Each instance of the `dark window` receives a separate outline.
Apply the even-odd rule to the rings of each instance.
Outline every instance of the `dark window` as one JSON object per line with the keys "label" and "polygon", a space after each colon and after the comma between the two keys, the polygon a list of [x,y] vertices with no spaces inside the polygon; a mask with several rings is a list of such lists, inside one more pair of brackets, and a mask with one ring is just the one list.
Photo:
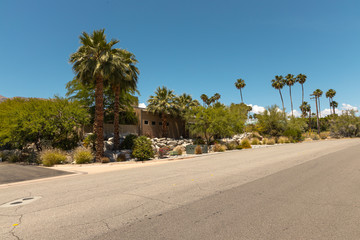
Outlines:
{"label": "dark window", "polygon": [[156,122],[154,121],[152,121],[152,125],[156,125]]}
{"label": "dark window", "polygon": [[146,124],[148,124],[150,123],[146,120],[145,119],[144,124],[148,125]]}
{"label": "dark window", "polygon": [[167,126],[169,126],[169,123],[167,123]]}
{"label": "dark window", "polygon": [[159,125],[162,125],[162,122],[159,122]]}

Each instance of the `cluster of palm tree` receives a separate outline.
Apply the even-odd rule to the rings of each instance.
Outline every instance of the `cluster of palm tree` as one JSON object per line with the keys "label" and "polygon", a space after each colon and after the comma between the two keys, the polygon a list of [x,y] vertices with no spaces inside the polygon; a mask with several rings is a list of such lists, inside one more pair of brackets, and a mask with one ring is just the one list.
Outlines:
{"label": "cluster of palm tree", "polygon": [[209,97],[205,94],[203,94],[199,97],[202,99],[203,103],[204,108],[206,106],[210,107],[209,106],[212,104],[218,102],[218,101],[221,97],[222,96],[218,93],[216,93],[211,97]]}
{"label": "cluster of palm tree", "polygon": [[179,96],[175,95],[173,90],[170,90],[164,86],[156,88],[155,94],[149,97],[147,109],[148,111],[161,116],[162,122],[162,136],[167,138],[168,134],[167,120],[168,116],[178,116],[184,119],[186,112],[194,107],[199,106],[199,102],[197,100],[193,100],[191,96],[185,93]]}
{"label": "cluster of palm tree", "polygon": [[120,95],[124,92],[136,90],[139,71],[135,65],[137,61],[134,55],[126,50],[113,47],[120,41],[116,40],[107,41],[104,29],[94,31],[90,35],[84,31],[80,37],[79,36],[81,45],[75,53],[71,54],[69,62],[73,64],[73,69],[76,75],[75,78],[79,80],[81,84],[94,86],[95,90],[95,111],[94,132],[96,135],[96,152],[95,156],[97,161],[100,161],[104,151],[103,141],[104,107],[104,86],[110,86],[113,91],[115,96],[114,105],[114,147],[118,149],[119,141],[119,111],[120,106],[119,101]]}

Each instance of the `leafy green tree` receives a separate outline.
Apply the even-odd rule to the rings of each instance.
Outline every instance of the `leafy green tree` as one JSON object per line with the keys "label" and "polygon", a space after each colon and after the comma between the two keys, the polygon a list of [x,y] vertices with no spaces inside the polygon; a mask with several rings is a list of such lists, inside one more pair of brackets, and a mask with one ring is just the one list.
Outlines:
{"label": "leafy green tree", "polygon": [[104,81],[108,79],[114,71],[113,67],[118,64],[117,54],[119,50],[114,48],[114,45],[118,43],[118,40],[112,40],[108,42],[104,33],[104,29],[101,30],[95,31],[90,35],[84,31],[80,37],[79,36],[81,45],[75,53],[71,54],[70,61],[73,65],[73,69],[76,75],[76,78],[85,85],[92,84],[95,86],[95,132],[97,137],[96,144],[96,160],[99,161],[103,155],[104,149],[103,137],[104,109],[104,100],[103,96],[104,92]]}
{"label": "leafy green tree", "polygon": [[284,103],[282,95],[281,90],[284,86],[285,85],[285,81],[283,77],[283,76],[279,75],[281,76],[275,76],[275,79],[271,80],[272,83],[272,87],[278,90],[281,98],[282,103],[282,107],[284,113],[285,111]]}
{"label": "leafy green tree", "polygon": [[256,127],[258,130],[260,134],[276,137],[277,137],[281,136],[286,129],[286,124],[287,124],[285,115],[286,113],[282,111],[279,110],[278,106],[274,105],[273,106],[266,108],[264,112],[256,115],[258,121],[257,122]]}
{"label": "leafy green tree", "polygon": [[330,132],[333,137],[360,137],[360,118],[355,115],[355,111],[351,110],[349,111],[345,111],[340,115],[335,117],[330,120]]}
{"label": "leafy green tree", "polygon": [[235,87],[240,90],[241,102],[243,103],[242,88],[244,88],[246,85],[244,80],[240,78],[235,82]]}
{"label": "leafy green tree", "polygon": [[302,118],[290,117],[290,118],[287,122],[285,131],[284,131],[283,135],[286,136],[292,140],[292,141],[297,142],[302,140],[302,133],[305,132],[306,125],[307,125],[305,120]]}
{"label": "leafy green tree", "polygon": [[83,108],[79,102],[57,97],[53,99],[47,100],[31,98],[29,99],[18,98],[10,99],[0,103],[0,145],[9,144],[13,145],[19,148],[25,147],[26,145],[34,143],[38,151],[42,150],[44,144],[50,146],[67,150],[71,149],[77,146],[82,136],[82,127],[89,122],[89,115],[87,110]]}
{"label": "leafy green tree", "polygon": [[306,82],[307,76],[303,74],[298,74],[296,78],[296,82],[300,83],[302,87],[302,105],[304,102],[304,89],[303,84]]}
{"label": "leafy green tree", "polygon": [[291,103],[291,107],[292,117],[293,115],[293,104],[292,99],[291,88],[296,82],[296,78],[293,76],[295,75],[289,74],[287,76],[286,74],[285,81],[286,85],[289,86],[289,90]]}
{"label": "leafy green tree", "polygon": [[[331,102],[333,102],[333,98],[336,94],[336,91],[333,89],[329,89],[326,93],[326,98],[329,98],[330,112],[332,108],[332,106]],[[333,108],[333,115],[335,115],[335,108]]]}
{"label": "leafy green tree", "polygon": [[162,88],[158,87],[155,92],[155,95],[150,96],[148,103],[147,110],[155,114],[160,114],[162,119],[162,135],[163,137],[167,137],[168,132],[167,123],[167,119],[168,115],[174,115],[176,114],[175,103],[175,98],[174,91],[169,89],[164,86]]}

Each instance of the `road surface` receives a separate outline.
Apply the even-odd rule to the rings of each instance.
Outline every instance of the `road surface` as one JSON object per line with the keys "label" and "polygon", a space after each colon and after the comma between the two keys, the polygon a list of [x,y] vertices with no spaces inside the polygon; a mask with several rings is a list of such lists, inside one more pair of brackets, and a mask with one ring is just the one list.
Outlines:
{"label": "road surface", "polygon": [[27,205],[8,207],[0,207],[0,239],[179,239],[360,239],[360,139],[347,139],[343,140],[284,145],[267,148],[236,151],[173,162],[98,174],[76,175],[33,183],[11,186],[0,187],[0,204],[26,197],[40,197]]}

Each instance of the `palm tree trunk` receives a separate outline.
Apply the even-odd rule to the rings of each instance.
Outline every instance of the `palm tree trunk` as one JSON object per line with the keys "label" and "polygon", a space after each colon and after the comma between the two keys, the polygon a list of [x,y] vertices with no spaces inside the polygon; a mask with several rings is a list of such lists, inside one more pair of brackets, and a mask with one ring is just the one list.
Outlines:
{"label": "palm tree trunk", "polygon": [[309,111],[309,134],[311,131],[311,108]]}
{"label": "palm tree trunk", "polygon": [[104,102],[103,95],[103,80],[102,76],[97,76],[96,78],[95,93],[95,126],[97,138],[96,139],[96,152],[95,157],[97,162],[101,161],[101,157],[103,156],[104,148],[104,139],[103,135],[104,133],[103,129],[104,117],[104,105],[103,100]]}
{"label": "palm tree trunk", "polygon": [[243,104],[243,100],[242,91],[240,87],[240,90],[241,100]]}
{"label": "palm tree trunk", "polygon": [[[335,109],[334,102],[333,105],[333,112],[335,117],[336,111],[335,113]],[[331,101],[333,102],[333,100]]]}
{"label": "palm tree trunk", "polygon": [[321,119],[321,111],[320,102],[320,98],[318,96],[319,106],[319,115]]}
{"label": "palm tree trunk", "polygon": [[319,119],[319,115],[318,111],[319,113],[318,108],[318,100],[316,96],[315,100],[316,104],[316,108],[317,122],[317,131],[319,135],[320,133],[320,129]]}
{"label": "palm tree trunk", "polygon": [[119,104],[120,98],[120,87],[119,85],[115,87],[115,92],[114,109],[114,146],[114,150],[118,150],[119,148],[120,139],[119,138],[119,118],[120,102]]}
{"label": "palm tree trunk", "polygon": [[302,88],[302,105],[304,102],[304,91],[303,84],[301,84]]}
{"label": "palm tree trunk", "polygon": [[291,86],[289,86],[290,92],[291,105],[292,117],[293,115],[293,106],[292,99],[291,90]]}
{"label": "palm tree trunk", "polygon": [[162,113],[162,137],[167,137],[167,117],[165,113]]}
{"label": "palm tree trunk", "polygon": [[284,103],[282,95],[280,88],[279,91],[282,103],[283,111],[285,113]]}
{"label": "palm tree trunk", "polygon": [[332,109],[331,104],[331,98],[329,96],[329,101],[330,113],[331,115],[331,107]]}

